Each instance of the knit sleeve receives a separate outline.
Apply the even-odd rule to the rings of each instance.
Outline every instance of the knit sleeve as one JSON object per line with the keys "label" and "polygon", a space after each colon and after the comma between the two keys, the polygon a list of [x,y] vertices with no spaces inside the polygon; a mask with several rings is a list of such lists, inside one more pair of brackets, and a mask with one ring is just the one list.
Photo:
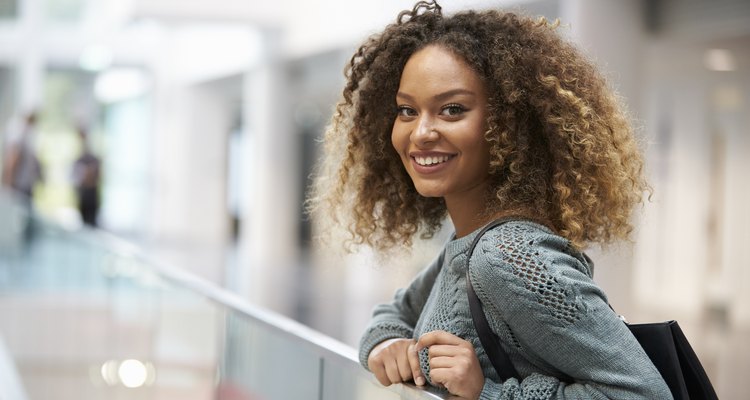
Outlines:
{"label": "knit sleeve", "polygon": [[500,384],[487,379],[480,399],[491,399],[672,399],[670,391],[652,363],[625,325],[610,308],[603,292],[592,280],[588,268],[563,238],[522,224],[506,224],[484,236],[472,257],[472,282],[485,308],[485,312],[495,332],[504,332],[508,353],[512,361],[527,360],[518,364],[534,368],[518,368],[522,380],[510,379]]}
{"label": "knit sleeve", "polygon": [[370,353],[376,345],[386,340],[394,338],[412,338],[414,329],[437,276],[440,271],[443,260],[443,252],[438,258],[416,276],[408,286],[397,290],[391,302],[377,305],[374,309],[371,321],[360,339],[359,354],[360,363],[369,370],[367,360]]}

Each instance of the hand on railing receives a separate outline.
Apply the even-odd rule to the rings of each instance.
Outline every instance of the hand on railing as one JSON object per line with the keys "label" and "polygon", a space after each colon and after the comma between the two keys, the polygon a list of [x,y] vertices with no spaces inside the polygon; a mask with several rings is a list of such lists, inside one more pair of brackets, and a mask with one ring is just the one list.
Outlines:
{"label": "hand on railing", "polygon": [[368,366],[380,383],[386,386],[396,383],[413,381],[419,386],[425,385],[425,379],[422,374],[416,349],[416,340],[412,339],[396,338],[384,341],[377,345],[370,353],[368,360]]}

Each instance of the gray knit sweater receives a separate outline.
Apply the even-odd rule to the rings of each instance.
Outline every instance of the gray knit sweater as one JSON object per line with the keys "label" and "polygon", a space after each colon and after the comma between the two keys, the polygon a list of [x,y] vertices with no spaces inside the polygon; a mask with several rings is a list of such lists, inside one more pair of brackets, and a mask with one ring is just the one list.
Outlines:
{"label": "gray knit sweater", "polygon": [[[466,254],[478,231],[447,243],[442,256],[419,274],[406,289],[398,289],[392,302],[375,307],[372,320],[361,339],[360,362],[366,367],[369,353],[378,343],[391,338],[417,338],[430,331],[444,330],[471,342],[475,349],[486,379],[480,399],[672,399],[670,391],[658,372],[624,324],[610,308],[606,296],[592,279],[593,266],[586,256],[571,248],[568,241],[540,225],[525,221],[511,221],[489,231],[480,239],[471,259],[471,279],[492,329],[499,337],[503,347],[522,378],[520,382],[514,378],[501,382],[479,341],[471,318],[465,286]],[[431,381],[425,349],[420,354],[421,366],[426,378]]]}

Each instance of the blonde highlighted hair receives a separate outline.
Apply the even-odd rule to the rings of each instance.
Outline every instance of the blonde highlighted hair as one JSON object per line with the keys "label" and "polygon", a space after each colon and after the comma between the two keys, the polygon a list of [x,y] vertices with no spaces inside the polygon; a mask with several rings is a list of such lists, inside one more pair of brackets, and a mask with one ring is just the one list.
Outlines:
{"label": "blonde highlighted hair", "polygon": [[487,139],[491,155],[490,168],[493,192],[488,194],[487,213],[491,214],[508,210],[540,218],[579,249],[593,242],[604,244],[630,236],[632,210],[649,188],[643,176],[643,164],[638,144],[624,109],[595,66],[572,45],[559,37],[555,23],[498,10],[466,11],[445,17],[436,2],[419,1],[412,9],[399,14],[397,21],[367,40],[353,56],[345,71],[347,83],[325,135],[325,159],[318,172],[312,196],[309,201],[311,211],[321,220],[346,227],[352,243],[363,243],[383,250],[395,245],[410,244],[416,234],[429,238],[437,232],[447,213],[443,198],[426,198],[419,195],[390,142],[391,131],[396,114],[395,98],[404,65],[411,55],[428,45],[439,45],[463,58],[484,80],[488,86],[489,110]]}

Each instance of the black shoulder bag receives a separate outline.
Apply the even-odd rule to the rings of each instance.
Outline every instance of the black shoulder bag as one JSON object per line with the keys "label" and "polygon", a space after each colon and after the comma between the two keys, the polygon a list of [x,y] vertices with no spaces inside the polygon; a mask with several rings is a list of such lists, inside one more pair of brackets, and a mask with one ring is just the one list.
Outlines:
{"label": "black shoulder bag", "polygon": [[[703,367],[677,322],[673,320],[664,322],[639,324],[626,324],[632,333],[656,367],[669,387],[675,400],[691,399],[698,400],[719,400]],[[516,218],[509,217],[495,220],[483,228],[474,239],[467,255],[466,282],[468,298],[473,321],[481,343],[497,373],[503,381],[515,376],[520,382],[520,377],[500,343],[498,337],[493,334],[482,308],[481,302],[474,290],[470,278],[469,271],[470,259],[477,244],[486,231]]]}

